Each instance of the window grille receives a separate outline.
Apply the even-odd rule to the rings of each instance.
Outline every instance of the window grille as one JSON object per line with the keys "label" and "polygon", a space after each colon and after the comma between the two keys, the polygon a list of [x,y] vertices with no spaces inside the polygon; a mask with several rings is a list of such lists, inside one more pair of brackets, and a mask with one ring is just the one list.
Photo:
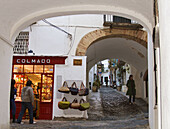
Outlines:
{"label": "window grille", "polygon": [[29,38],[29,32],[20,32],[15,41],[13,51],[14,54],[27,54],[28,52]]}
{"label": "window grille", "polygon": [[131,20],[126,18],[121,17],[112,15],[104,15],[104,22],[108,22],[121,23],[131,23]]}

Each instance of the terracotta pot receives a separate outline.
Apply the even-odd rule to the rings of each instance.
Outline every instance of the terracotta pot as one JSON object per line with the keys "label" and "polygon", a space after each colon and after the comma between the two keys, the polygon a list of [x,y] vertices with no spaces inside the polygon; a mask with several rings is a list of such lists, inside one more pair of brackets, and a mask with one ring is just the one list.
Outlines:
{"label": "terracotta pot", "polygon": [[121,91],[121,86],[117,86],[117,90],[120,91]]}
{"label": "terracotta pot", "polygon": [[92,89],[93,92],[98,92],[98,87],[97,86],[93,86]]}

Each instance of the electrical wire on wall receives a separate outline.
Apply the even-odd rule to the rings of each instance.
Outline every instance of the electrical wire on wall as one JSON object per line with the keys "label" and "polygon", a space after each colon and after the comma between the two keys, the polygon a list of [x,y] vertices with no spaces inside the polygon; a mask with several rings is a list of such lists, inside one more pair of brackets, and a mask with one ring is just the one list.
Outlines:
{"label": "electrical wire on wall", "polygon": [[71,40],[70,48],[67,54],[67,56],[70,52],[73,46],[75,40],[77,27],[76,26],[74,32],[74,36],[73,40]]}
{"label": "electrical wire on wall", "polygon": [[75,27],[74,33],[74,37],[72,40],[72,34],[71,34],[68,32],[55,25],[44,19],[42,21],[46,23],[47,24],[48,24],[53,27],[67,34],[69,39],[70,39],[71,43],[70,45],[70,49],[68,51],[67,56],[69,54],[73,46],[75,40],[76,32],[77,27]]}
{"label": "electrical wire on wall", "polygon": [[53,27],[67,34],[68,34],[69,38],[72,39],[72,34],[71,34],[57,26],[51,23],[45,19],[41,20],[46,23],[47,24],[48,24]]}
{"label": "electrical wire on wall", "polygon": [[45,19],[42,20],[42,21],[47,24],[65,33],[69,36],[68,37],[70,40],[71,41],[70,48],[67,53],[67,55],[68,55],[73,47],[75,40],[77,27],[84,28],[96,28],[101,29],[104,27],[94,27],[80,26],[67,26],[70,27],[75,27],[74,33],[74,37],[72,36],[73,35],[68,32],[55,25],[51,23]]}

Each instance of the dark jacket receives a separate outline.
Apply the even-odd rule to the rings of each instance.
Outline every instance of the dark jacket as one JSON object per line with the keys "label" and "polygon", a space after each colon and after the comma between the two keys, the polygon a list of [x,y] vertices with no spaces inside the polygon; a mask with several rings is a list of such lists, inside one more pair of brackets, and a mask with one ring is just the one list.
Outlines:
{"label": "dark jacket", "polygon": [[10,95],[10,99],[15,99],[14,96],[15,94],[16,96],[17,90],[13,85],[11,88]]}
{"label": "dark jacket", "polygon": [[136,95],[135,82],[134,80],[128,80],[126,85],[128,88],[126,95]]}

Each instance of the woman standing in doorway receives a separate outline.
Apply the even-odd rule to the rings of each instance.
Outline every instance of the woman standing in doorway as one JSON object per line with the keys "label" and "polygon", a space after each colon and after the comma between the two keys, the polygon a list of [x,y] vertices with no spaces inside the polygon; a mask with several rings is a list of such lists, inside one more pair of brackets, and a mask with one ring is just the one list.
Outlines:
{"label": "woman standing in doorway", "polygon": [[[128,80],[126,85],[128,88],[126,95],[129,95],[129,104],[131,104],[135,102],[136,89],[135,88],[135,81],[133,79],[133,75],[130,75],[129,78],[129,80]],[[131,99],[133,95],[133,102],[131,102]]]}

